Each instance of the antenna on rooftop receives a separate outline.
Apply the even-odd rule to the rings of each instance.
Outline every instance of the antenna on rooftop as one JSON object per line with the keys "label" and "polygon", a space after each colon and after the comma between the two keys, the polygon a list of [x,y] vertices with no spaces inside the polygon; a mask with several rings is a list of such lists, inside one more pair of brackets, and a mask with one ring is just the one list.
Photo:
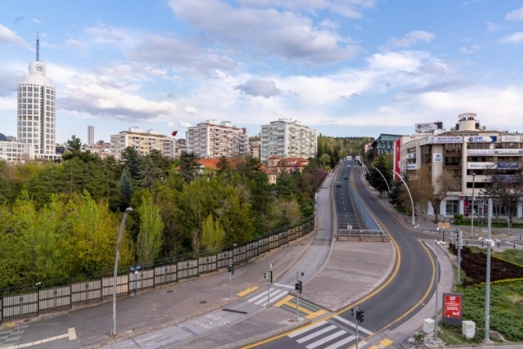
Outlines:
{"label": "antenna on rooftop", "polygon": [[36,48],[36,61],[39,61],[39,32],[37,32]]}

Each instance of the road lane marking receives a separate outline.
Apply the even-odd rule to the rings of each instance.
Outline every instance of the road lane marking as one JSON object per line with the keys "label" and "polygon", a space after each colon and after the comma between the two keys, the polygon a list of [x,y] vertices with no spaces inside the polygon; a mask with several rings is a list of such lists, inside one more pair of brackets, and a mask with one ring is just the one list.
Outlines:
{"label": "road lane marking", "polygon": [[276,307],[280,307],[288,302],[295,297],[291,295],[290,295],[280,301],[274,305]]}
{"label": "road lane marking", "polygon": [[[348,325],[351,327],[356,328],[356,324],[339,316],[334,316],[334,320],[335,319]],[[358,330],[367,334],[368,335],[372,335],[373,333],[360,325],[358,328]]]}
{"label": "road lane marking", "polygon": [[306,316],[306,318],[310,320],[311,319],[315,318],[324,314],[328,313],[328,311],[324,309],[322,309]]}
{"label": "road lane marking", "polygon": [[254,286],[256,287],[252,287],[247,289],[243,291],[238,293],[237,295],[240,297],[242,297],[256,290],[257,288],[258,290],[258,286]]}
{"label": "road lane marking", "polygon": [[287,335],[290,338],[296,337],[313,329],[323,325],[327,323],[324,321],[322,321],[310,326],[308,326],[306,327],[291,333]]}
{"label": "road lane marking", "polygon": [[356,338],[354,335],[352,335],[348,337],[329,346],[324,349],[337,349],[346,344],[351,342],[352,341]]}

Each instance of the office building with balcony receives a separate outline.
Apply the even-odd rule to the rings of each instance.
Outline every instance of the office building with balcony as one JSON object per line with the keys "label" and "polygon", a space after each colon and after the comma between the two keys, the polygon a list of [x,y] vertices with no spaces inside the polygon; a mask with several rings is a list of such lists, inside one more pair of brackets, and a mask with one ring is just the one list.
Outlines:
{"label": "office building with balcony", "polygon": [[269,124],[261,126],[260,141],[260,162],[267,164],[268,159],[273,156],[277,156],[281,158],[293,157],[309,159],[316,156],[317,150],[317,131],[306,126],[299,124],[298,122],[286,119],[280,119]]}
{"label": "office building with balcony", "polygon": [[219,124],[217,120],[208,120],[193,126],[189,127],[186,133],[186,137],[187,153],[193,153],[201,158],[219,158],[223,156],[228,157],[241,157],[249,155],[249,142],[247,128],[240,128],[233,126],[231,122],[227,121],[223,121]]}
{"label": "office building with balcony", "polygon": [[169,158],[175,158],[175,139],[161,134],[155,130],[150,130],[144,131],[137,127],[131,127],[127,131],[123,131],[118,134],[110,136],[111,142],[111,152],[116,159],[121,159],[122,152],[128,147],[134,148],[138,154],[144,156],[149,154],[153,150],[158,150],[165,156]]}

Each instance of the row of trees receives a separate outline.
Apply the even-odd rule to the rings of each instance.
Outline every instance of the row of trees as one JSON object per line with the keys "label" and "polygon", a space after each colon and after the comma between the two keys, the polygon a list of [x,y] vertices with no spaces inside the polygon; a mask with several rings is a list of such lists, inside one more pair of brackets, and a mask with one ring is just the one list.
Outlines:
{"label": "row of trees", "polygon": [[91,276],[110,273],[114,260],[114,253],[119,225],[126,207],[134,208],[127,221],[120,257],[122,266],[135,264],[150,265],[163,258],[173,259],[183,254],[204,255],[237,244],[243,244],[278,229],[284,229],[312,216],[314,212],[314,194],[328,173],[313,158],[303,172],[280,173],[274,186],[269,184],[268,177],[258,160],[247,158],[232,162],[224,158],[220,159],[217,171],[202,169],[195,155],[184,153],[178,160],[170,161],[158,152],[152,151],[149,155],[141,156],[132,148],[126,149],[120,162],[111,157],[104,159],[79,150],[78,139],[72,139],[61,163],[0,164],[0,248],[2,255],[0,262],[0,288],[18,285],[66,278]]}

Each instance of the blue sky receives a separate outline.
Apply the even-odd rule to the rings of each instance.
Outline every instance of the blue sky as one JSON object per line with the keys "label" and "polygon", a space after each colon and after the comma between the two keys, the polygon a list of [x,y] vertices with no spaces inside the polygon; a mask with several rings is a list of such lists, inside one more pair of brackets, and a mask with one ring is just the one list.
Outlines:
{"label": "blue sky", "polygon": [[86,141],[88,125],[95,125],[95,139],[108,141],[110,136],[133,126],[169,134],[175,129],[183,139],[187,127],[209,119],[228,121],[239,127],[246,127],[251,135],[259,134],[260,125],[282,118],[295,120],[330,136],[377,136],[381,133],[412,134],[415,124],[442,120],[445,129],[455,126],[459,113],[473,112],[487,129],[523,132],[523,5],[520,1],[478,0],[230,0],[93,0],[85,1],[45,0],[2,1],[0,14],[0,133],[16,136],[16,86],[27,71],[28,62],[35,59],[36,33],[40,36],[40,59],[47,64],[47,73],[57,90],[57,141],[63,142],[75,135]]}

